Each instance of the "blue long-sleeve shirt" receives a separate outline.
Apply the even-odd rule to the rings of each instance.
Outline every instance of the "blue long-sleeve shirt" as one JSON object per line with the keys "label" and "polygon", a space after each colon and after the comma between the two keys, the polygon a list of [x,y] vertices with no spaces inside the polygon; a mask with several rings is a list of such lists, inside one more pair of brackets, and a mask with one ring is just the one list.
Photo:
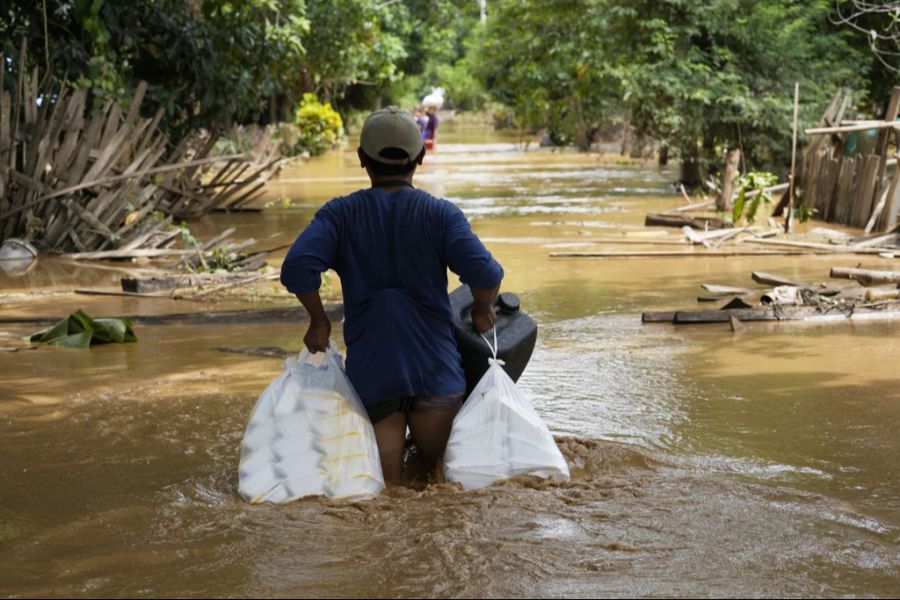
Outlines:
{"label": "blue long-sleeve shirt", "polygon": [[344,302],[344,337],[347,348],[346,373],[367,407],[395,397],[450,394],[465,389],[465,380],[452,329],[447,276],[447,267],[473,288],[489,289],[499,285],[504,271],[472,231],[463,213],[451,203],[410,187],[391,192],[374,187],[333,199],[323,206],[295,242],[282,265],[281,283],[294,294],[319,289],[322,271],[332,268],[341,278]]}

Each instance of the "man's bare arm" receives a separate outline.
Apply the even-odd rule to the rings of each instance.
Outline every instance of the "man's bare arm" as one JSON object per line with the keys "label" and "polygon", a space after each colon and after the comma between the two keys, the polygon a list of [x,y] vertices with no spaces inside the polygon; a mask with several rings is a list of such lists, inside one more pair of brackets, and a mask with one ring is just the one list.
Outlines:
{"label": "man's bare arm", "polygon": [[493,327],[496,320],[496,316],[493,309],[493,304],[496,298],[500,288],[500,283],[492,289],[471,289],[473,297],[475,301],[472,311],[472,320],[476,332],[481,333],[488,331]]}
{"label": "man's bare arm", "polygon": [[310,318],[310,323],[306,334],[304,337],[304,343],[309,351],[313,353],[320,352],[324,352],[328,346],[331,330],[331,324],[325,312],[318,289],[308,292],[299,293],[295,295],[307,311]]}

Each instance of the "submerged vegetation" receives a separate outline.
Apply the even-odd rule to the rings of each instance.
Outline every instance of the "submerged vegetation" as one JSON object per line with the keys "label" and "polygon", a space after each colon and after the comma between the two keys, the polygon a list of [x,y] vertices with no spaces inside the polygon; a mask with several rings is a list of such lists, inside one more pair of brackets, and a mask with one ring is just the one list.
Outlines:
{"label": "submerged vegetation", "polygon": [[[295,123],[302,131],[289,133],[291,152],[319,152],[333,144],[344,123],[323,108],[330,105],[345,117],[389,102],[411,108],[433,85],[446,88],[448,108],[494,111],[496,123],[544,133],[555,143],[589,148],[606,123],[626,123],[635,138],[681,157],[684,181],[698,182],[717,169],[729,149],[741,147],[748,169],[782,170],[788,157],[792,86],[800,82],[803,122],[814,122],[833,93],[842,86],[856,89],[858,105],[876,113],[894,80],[883,54],[872,54],[869,39],[837,18],[839,7],[829,0],[784,3],[779,0],[492,0],[483,18],[474,0],[410,0],[382,2],[371,0],[137,0],[127,3],[98,0],[59,0],[42,3],[14,3],[0,13],[0,37],[7,60],[5,86],[16,80],[12,72],[23,41],[30,49],[31,63],[49,69],[53,77],[89,88],[95,107],[111,99],[126,103],[140,80],[149,82],[145,112],[164,108],[162,127],[175,134],[200,127],[225,130],[234,124]],[[877,22],[890,16],[868,15],[866,23],[881,32]]]}

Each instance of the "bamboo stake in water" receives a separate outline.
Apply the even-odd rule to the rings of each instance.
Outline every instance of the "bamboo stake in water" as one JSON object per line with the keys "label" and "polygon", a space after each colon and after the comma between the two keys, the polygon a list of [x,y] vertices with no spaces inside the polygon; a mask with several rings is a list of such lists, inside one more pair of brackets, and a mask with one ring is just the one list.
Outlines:
{"label": "bamboo stake in water", "polygon": [[795,173],[798,123],[799,101],[799,83],[795,82],[793,120],[792,150],[790,178],[789,199],[786,218],[785,219],[785,233],[791,232],[795,195]]}

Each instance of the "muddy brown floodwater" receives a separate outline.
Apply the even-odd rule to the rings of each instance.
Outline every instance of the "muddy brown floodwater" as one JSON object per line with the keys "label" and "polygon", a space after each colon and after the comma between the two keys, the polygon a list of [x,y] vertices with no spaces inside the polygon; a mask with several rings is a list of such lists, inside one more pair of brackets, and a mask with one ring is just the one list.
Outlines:
{"label": "muddy brown floodwater", "polygon": [[[309,498],[284,506],[249,506],[236,494],[239,442],[256,395],[280,370],[280,360],[217,351],[221,346],[277,346],[298,349],[304,325],[138,326],[139,343],[82,350],[48,348],[0,355],[0,596],[752,596],[897,596],[900,592],[900,340],[900,323],[760,324],[734,335],[727,326],[641,325],[640,311],[692,306],[701,282],[746,286],[754,268],[819,282],[833,265],[856,266],[859,257],[774,257],[617,259],[550,259],[554,248],[600,248],[589,240],[627,233],[640,240],[643,214],[682,203],[666,184],[675,172],[604,157],[528,148],[479,130],[455,131],[447,124],[437,153],[428,157],[416,183],[457,203],[507,270],[504,288],[516,291],[540,325],[538,347],[520,383],[555,434],[573,470],[570,483],[549,486],[526,478],[468,492],[448,484],[392,489],[373,501],[353,505]],[[231,225],[267,248],[291,241],[324,201],[366,183],[350,149],[287,169],[269,188],[270,207],[258,214],[213,215],[195,227],[200,235]],[[59,316],[80,306],[99,316],[206,309],[186,302],[74,296],[65,292],[77,286],[115,286],[119,271],[48,260],[17,279],[0,273],[4,316]],[[34,328],[3,325],[1,346]],[[870,268],[896,268],[889,259],[864,258]],[[17,293],[45,290],[46,296],[25,303]],[[252,298],[219,306],[257,305],[264,300]]]}

